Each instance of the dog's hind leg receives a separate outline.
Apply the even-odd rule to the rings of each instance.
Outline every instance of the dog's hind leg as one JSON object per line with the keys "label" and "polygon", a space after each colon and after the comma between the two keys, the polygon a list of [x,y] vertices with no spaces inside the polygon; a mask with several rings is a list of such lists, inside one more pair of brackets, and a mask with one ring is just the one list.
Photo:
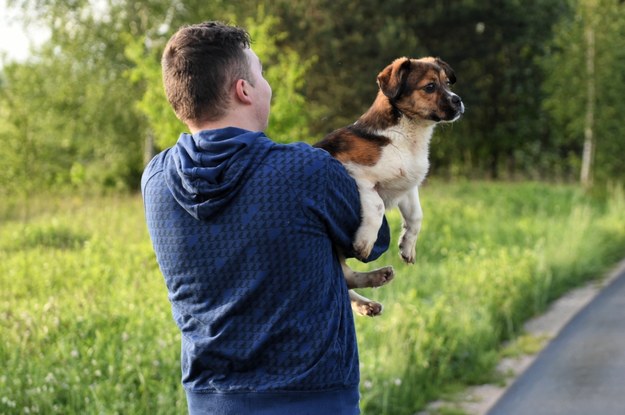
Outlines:
{"label": "dog's hind leg", "polygon": [[362,272],[354,271],[346,264],[344,259],[341,260],[341,265],[346,282],[349,289],[360,288],[376,288],[386,284],[392,280],[394,276],[394,271],[392,266],[385,267],[370,271]]}
{"label": "dog's hind leg", "polygon": [[349,294],[351,303],[352,310],[358,314],[358,315],[374,317],[380,315],[383,310],[382,304],[372,301],[365,297],[360,295],[353,290],[349,290]]}
{"label": "dog's hind leg", "polygon": [[418,189],[416,186],[412,191],[409,192],[399,201],[398,206],[403,219],[403,229],[399,245],[400,253],[405,262],[414,263],[416,254],[415,247],[418,235],[420,231],[423,217],[423,212],[420,203]]}
{"label": "dog's hind leg", "polygon": [[379,287],[386,284],[392,280],[394,276],[394,269],[390,266],[366,272],[358,272],[351,269],[346,263],[344,258],[340,257],[341,265],[346,282],[349,289],[349,294],[352,308],[358,315],[375,316],[381,314],[383,308],[382,305],[356,293],[353,289],[354,288]]}

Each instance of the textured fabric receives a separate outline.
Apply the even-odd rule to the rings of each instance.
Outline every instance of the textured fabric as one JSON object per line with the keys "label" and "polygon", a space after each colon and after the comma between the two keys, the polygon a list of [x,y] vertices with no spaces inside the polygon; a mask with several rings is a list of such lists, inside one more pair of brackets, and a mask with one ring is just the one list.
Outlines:
{"label": "textured fabric", "polygon": [[[167,285],[174,318],[182,333],[182,381],[192,400],[201,393],[203,404],[224,402],[223,395],[234,394],[242,400],[259,398],[261,393],[274,393],[290,400],[309,395],[302,392],[316,392],[321,403],[324,390],[330,395],[342,390],[350,397],[359,383],[358,355],[352,314],[346,286],[336,254],[335,246],[350,254],[353,236],[360,223],[360,201],[355,183],[342,166],[325,152],[303,144],[277,145],[260,133],[231,128],[205,132],[192,136],[183,134],[176,145],[155,157],[144,172],[142,184],[147,224],[159,264]],[[385,220],[371,258],[376,259],[389,245],[389,230]],[[353,405],[338,413],[353,413]]]}
{"label": "textured fabric", "polygon": [[[259,132],[252,132],[234,128],[228,128],[217,130],[200,132],[195,137],[188,134],[181,135],[176,146],[171,150],[173,154],[165,159],[166,180],[169,188],[180,205],[197,219],[208,219],[235,196],[241,187],[241,179],[244,173],[256,167],[264,158],[266,152],[270,149],[270,145],[256,145],[268,140]],[[233,163],[237,163],[236,169],[228,169]],[[249,151],[253,146],[255,150],[252,157]]]}
{"label": "textured fabric", "polygon": [[258,415],[359,415],[359,394],[357,385],[351,388],[345,389],[317,391],[310,392],[302,391],[295,393],[257,393],[237,394],[233,393],[225,394],[213,393],[209,394],[195,393],[187,393],[188,408],[190,414],[204,415],[208,414],[231,415],[251,414]]}

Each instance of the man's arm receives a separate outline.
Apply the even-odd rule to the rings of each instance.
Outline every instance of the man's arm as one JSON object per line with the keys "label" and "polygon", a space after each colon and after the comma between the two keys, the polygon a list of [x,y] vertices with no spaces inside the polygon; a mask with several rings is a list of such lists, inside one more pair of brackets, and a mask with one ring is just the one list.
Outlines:
{"label": "man's arm", "polygon": [[[355,235],[361,223],[361,205],[359,192],[355,181],[347,172],[341,163],[334,159],[330,159],[327,165],[326,174],[325,208],[321,213],[330,237],[337,246],[341,248],[345,257],[354,257],[353,243]],[[378,233],[377,240],[370,255],[364,262],[373,261],[388,249],[390,241],[390,232],[386,217],[384,217]]]}

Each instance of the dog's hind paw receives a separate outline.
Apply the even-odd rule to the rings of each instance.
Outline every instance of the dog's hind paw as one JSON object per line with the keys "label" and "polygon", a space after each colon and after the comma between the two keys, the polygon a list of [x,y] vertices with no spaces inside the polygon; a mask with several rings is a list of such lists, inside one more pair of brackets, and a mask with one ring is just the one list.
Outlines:
{"label": "dog's hind paw", "polygon": [[383,308],[382,304],[371,301],[360,303],[355,306],[356,313],[362,316],[366,316],[373,317],[378,316],[382,314]]}
{"label": "dog's hind paw", "polygon": [[380,287],[390,282],[394,277],[394,270],[392,266],[388,266],[369,272],[369,278],[370,286],[375,288]]}

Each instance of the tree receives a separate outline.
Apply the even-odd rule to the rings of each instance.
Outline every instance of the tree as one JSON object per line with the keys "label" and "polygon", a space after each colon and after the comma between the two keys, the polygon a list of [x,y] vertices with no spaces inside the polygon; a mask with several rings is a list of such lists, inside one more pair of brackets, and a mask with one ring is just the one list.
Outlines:
{"label": "tree", "polygon": [[569,11],[567,0],[555,0],[522,2],[518,0],[476,2],[471,0],[428,2],[424,0],[369,0],[358,2],[322,0],[295,2],[283,0],[275,2],[271,12],[281,16],[281,22],[290,35],[286,40],[294,49],[319,56],[312,70],[315,76],[308,79],[304,94],[315,106],[311,127],[313,134],[323,135],[331,130],[354,121],[373,101],[376,92],[375,75],[395,58],[402,56],[416,57],[434,55],[443,58],[456,70],[459,80],[455,88],[467,103],[467,113],[464,120],[450,129],[441,128],[436,133],[432,150],[433,171],[445,170],[453,174],[468,174],[486,171],[494,178],[502,173],[534,168],[549,142],[546,119],[541,110],[543,72],[539,62],[546,52],[555,22]]}
{"label": "tree", "polygon": [[289,142],[307,140],[309,136],[310,111],[305,98],[301,92],[310,69],[317,59],[315,55],[303,60],[299,53],[287,45],[277,46],[289,36],[287,32],[275,30],[279,27],[279,18],[267,14],[264,7],[259,6],[255,18],[249,17],[245,19],[244,26],[247,27],[254,42],[252,46],[266,68],[265,76],[273,91],[269,125],[267,132],[268,136],[279,142]]}
{"label": "tree", "polygon": [[395,58],[401,56],[415,56],[424,51],[417,48],[417,39],[407,26],[403,6],[408,1],[388,0],[383,2],[378,0],[349,1],[321,0],[298,1],[278,0],[267,6],[269,14],[280,16],[281,29],[289,34],[278,43],[281,48],[286,45],[301,54],[305,60],[315,59],[311,71],[313,75],[307,78],[302,92],[310,104],[312,142],[316,141],[330,131],[353,122],[372,104],[377,91],[376,78],[378,73]]}
{"label": "tree", "polygon": [[552,26],[560,16],[568,14],[567,2],[561,0],[539,1],[512,1],[484,1],[440,2],[419,14],[414,7],[406,13],[413,18],[410,26],[415,27],[420,40],[431,54],[439,54],[452,64],[458,75],[457,91],[463,98],[467,107],[465,118],[447,134],[439,134],[440,140],[434,144],[433,165],[447,165],[464,174],[470,174],[474,171],[485,172],[494,179],[503,176],[512,177],[518,170],[532,175],[534,167],[540,165],[543,151],[548,151],[549,139],[546,129],[546,119],[542,113],[541,102],[544,96],[540,88],[545,75],[539,63],[546,52],[552,35]]}
{"label": "tree", "polygon": [[[625,65],[625,20],[619,0],[505,0],[477,2],[473,0],[428,2],[424,0],[310,0],[240,1],[167,0],[96,2],[85,0],[13,0],[8,3],[23,10],[26,23],[45,25],[51,28],[52,37],[28,62],[4,66],[0,88],[0,135],[5,142],[0,157],[6,166],[1,175],[39,183],[112,188],[136,188],[143,165],[144,148],[150,149],[152,137],[160,149],[172,144],[185,127],[175,117],[165,99],[161,84],[159,57],[169,36],[181,25],[212,19],[238,22],[252,33],[255,49],[265,64],[267,77],[275,92],[268,135],[280,141],[316,141],[332,130],[352,122],[367,109],[376,95],[376,75],[397,56],[439,55],[455,69],[459,80],[454,89],[465,101],[467,112],[462,122],[436,130],[431,156],[433,174],[502,177],[579,177],[587,108],[593,108],[592,136],[595,140],[593,178],[602,181],[622,176],[623,128],[617,113],[625,84],[621,70]],[[583,27],[590,21],[584,7],[593,3],[595,99],[588,99],[587,50]],[[31,174],[20,174],[23,165],[29,165]],[[34,151],[20,154],[29,145]]]}
{"label": "tree", "polygon": [[581,177],[583,154],[587,154],[584,177],[588,186],[592,180],[601,182],[622,177],[625,171],[621,156],[625,151],[625,128],[619,116],[621,98],[625,89],[625,80],[622,69],[625,65],[625,6],[614,0],[584,0],[574,3],[575,13],[572,18],[563,20],[557,27],[552,50],[544,64],[549,75],[544,86],[548,97],[544,103],[544,108],[551,118],[554,127],[551,131],[559,151],[567,161],[567,168],[574,171]]}
{"label": "tree", "polygon": [[132,89],[122,75],[128,64],[122,53],[123,49],[118,32],[114,31],[105,17],[96,17],[87,2],[58,3],[40,5],[48,14],[30,16],[30,18],[48,21],[53,30],[51,40],[35,53],[35,57],[25,64],[15,64],[4,71],[3,97],[12,97],[18,104],[10,107],[9,120],[20,120],[20,113],[28,117],[28,123],[13,121],[13,126],[20,134],[6,138],[23,151],[33,151],[25,147],[24,136],[32,137],[28,142],[37,152],[37,158],[30,167],[29,179],[49,188],[53,186],[86,185],[90,188],[136,188],[141,169],[140,134],[142,123],[133,106],[137,91]]}
{"label": "tree", "polygon": [[[22,96],[33,94],[32,90],[21,90],[20,88],[37,90],[37,84],[35,80],[39,77],[28,68],[18,71],[17,65],[12,64],[4,66],[0,86],[0,140],[3,144],[0,148],[0,163],[3,167],[0,171],[0,180],[3,184],[0,188],[0,196],[5,197],[11,194],[22,196],[34,191],[34,187],[28,177],[41,168],[48,166],[36,163],[40,147],[34,144],[34,137],[29,127],[33,115],[19,104]],[[18,87],[14,86],[9,89],[8,84],[17,83]],[[34,173],[38,176],[43,175]]]}
{"label": "tree", "polygon": [[[308,135],[309,118],[305,98],[300,92],[308,70],[315,58],[301,59],[298,53],[287,46],[280,47],[276,45],[286,37],[287,33],[277,31],[279,19],[266,13],[263,5],[256,7],[254,16],[238,17],[232,12],[228,20],[234,21],[241,20],[241,25],[248,30],[253,42],[252,46],[263,63],[266,78],[273,89],[273,95],[269,126],[266,134],[279,142],[287,142],[305,139]],[[160,58],[166,43],[174,28],[167,24],[169,30],[156,34],[152,33],[149,38],[144,36],[127,42],[126,54],[135,65],[129,72],[130,80],[143,83],[144,95],[138,103],[138,108],[147,118],[150,128],[154,132],[157,146],[162,149],[174,144],[178,137],[186,128],[175,116],[165,96],[162,84]]]}
{"label": "tree", "polygon": [[[160,58],[167,39],[161,38],[154,40],[144,36],[128,40],[126,55],[135,64],[128,72],[129,79],[133,82],[142,84],[143,94],[136,104],[138,109],[146,118],[149,130],[145,135],[154,134],[154,143],[146,142],[147,147],[154,145],[159,149],[163,149],[174,144],[181,132],[186,131],[184,124],[176,117],[167,100],[162,83],[162,75],[160,63]],[[144,151],[151,152],[151,148]]]}

